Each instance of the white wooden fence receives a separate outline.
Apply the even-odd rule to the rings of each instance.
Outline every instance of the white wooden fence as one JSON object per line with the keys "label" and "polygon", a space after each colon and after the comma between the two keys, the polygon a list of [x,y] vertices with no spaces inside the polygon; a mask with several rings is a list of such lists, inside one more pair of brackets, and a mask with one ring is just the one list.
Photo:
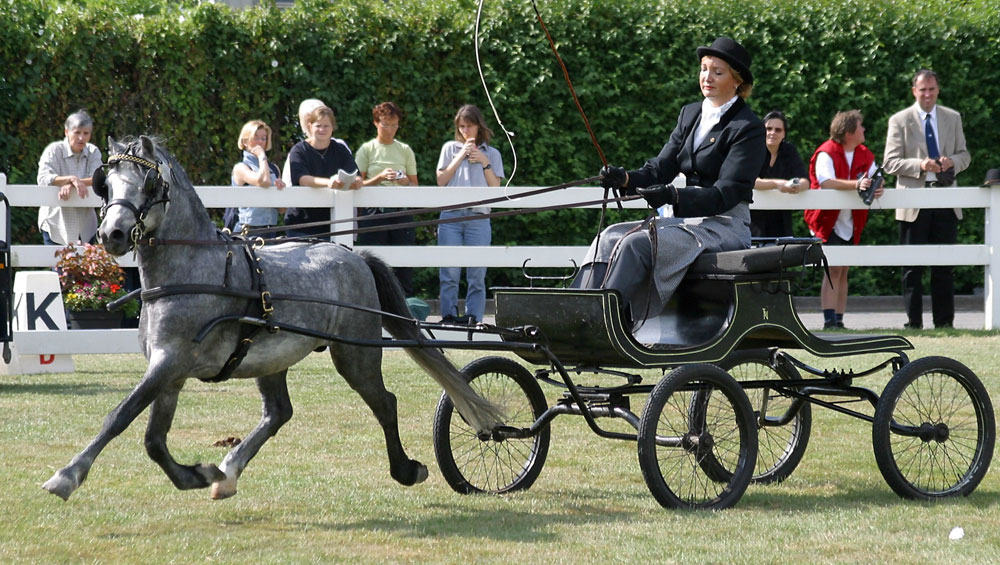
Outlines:
{"label": "white wooden fence", "polygon": [[[1000,280],[1000,228],[1000,191],[975,187],[889,191],[872,205],[872,210],[902,208],[985,208],[985,242],[977,244],[909,246],[893,245],[878,246],[828,247],[825,251],[831,265],[872,266],[943,265],[981,265],[985,267],[985,305],[984,328],[992,329],[1000,325],[1000,305],[996,285]],[[419,208],[449,205],[507,194],[509,200],[492,205],[493,209],[538,207],[594,200],[603,197],[603,189],[596,187],[577,187],[522,199],[517,196],[538,187],[512,187],[505,189],[420,187],[373,187],[355,191],[290,187],[281,191],[252,187],[203,186],[195,188],[204,204],[212,209],[233,206],[330,207],[334,219],[351,218],[356,207],[404,207]],[[586,250],[585,246],[495,246],[484,247],[397,246],[377,248],[377,253],[394,266],[420,267],[459,266],[518,267],[529,258],[533,267],[568,267],[573,259],[579,263]],[[47,331],[45,336],[24,334],[41,332],[15,332],[18,353],[88,353],[137,351],[134,330],[92,331],[85,336],[80,331],[68,332]],[[753,207],[757,209],[838,209],[858,207],[858,195],[848,191],[822,190],[793,195],[770,191],[756,192]],[[101,203],[96,196],[59,201],[53,188],[30,185],[7,185],[5,177],[0,173],[0,192],[5,193],[12,207],[31,207],[49,205],[99,207]],[[48,268],[56,264],[52,248],[41,245],[15,245],[12,249],[12,264],[16,267]],[[644,202],[639,201],[626,204],[631,208],[644,208]],[[352,244],[350,235],[335,238],[342,243]],[[121,262],[125,266],[134,265],[127,255]]]}

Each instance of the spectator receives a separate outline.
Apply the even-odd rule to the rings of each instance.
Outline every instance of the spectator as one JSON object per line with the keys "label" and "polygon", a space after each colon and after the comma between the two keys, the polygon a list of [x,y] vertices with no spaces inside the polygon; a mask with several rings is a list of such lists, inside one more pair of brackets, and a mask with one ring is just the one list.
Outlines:
{"label": "spectator", "polygon": [[[93,120],[85,111],[81,110],[69,115],[64,124],[64,140],[53,142],[47,146],[40,157],[36,182],[40,186],[57,186],[59,200],[68,201],[74,194],[81,199],[88,196],[88,187],[92,185],[92,175],[102,164],[102,155],[99,149],[89,142],[93,132]],[[39,208],[38,225],[45,245],[67,245],[78,241],[95,243],[97,230],[97,216],[92,208],[82,207],[43,206]]]}
{"label": "spectator", "polygon": [[[393,102],[383,102],[374,107],[372,113],[377,135],[359,148],[356,157],[363,186],[399,186],[418,185],[415,155],[410,146],[396,139],[402,116],[402,110]],[[414,227],[359,233],[356,241],[360,245],[416,245],[416,233]],[[413,222],[412,214],[388,218],[380,218],[358,221],[359,228],[368,228],[380,226],[390,226]],[[411,297],[414,293],[411,268],[394,268],[407,297]],[[360,216],[399,211],[399,208],[365,208],[360,211]]]}
{"label": "spectator", "polygon": [[[830,138],[816,149],[810,161],[809,173],[811,189],[830,189],[856,191],[867,189],[871,184],[871,177],[877,170],[872,152],[864,145],[865,131],[862,114],[858,109],[836,113],[830,127]],[[812,234],[821,239],[828,245],[858,245],[868,216],[868,209],[848,210],[806,210],[804,216]],[[821,305],[824,317],[824,329],[844,328],[843,318],[848,294],[848,266],[831,266],[822,283],[821,292]],[[883,189],[879,188],[874,195],[876,199],[882,195]]]}
{"label": "spectator", "polygon": [[[232,168],[232,186],[246,186],[269,187],[274,186],[280,190],[286,187],[277,165],[268,162],[266,151],[271,150],[271,128],[261,120],[252,120],[243,125],[237,145],[242,151],[243,160]],[[278,222],[278,210],[275,208],[239,207],[239,220],[234,229],[238,233],[245,227],[249,229],[274,227]]]}
{"label": "spectator", "polygon": [[[893,115],[889,120],[883,167],[886,173],[897,176],[897,190],[936,186],[955,186],[954,177],[969,166],[971,158],[966,146],[961,116],[957,111],[937,104],[939,85],[936,73],[923,69],[913,77],[911,91],[916,101],[914,105]],[[901,209],[896,209],[896,218],[899,222],[901,244],[954,244],[957,240],[957,225],[962,216],[961,209]],[[931,266],[930,280],[932,303],[932,317],[935,327],[952,327],[954,318],[953,268],[949,266]],[[922,301],[923,297],[923,266],[908,266],[903,269],[902,279],[904,300],[908,321],[904,327],[920,329],[923,325]]]}
{"label": "spectator", "polygon": [[[318,99],[312,98],[301,102],[298,109],[298,116],[301,130],[305,139],[309,137],[307,118],[310,112],[321,106],[327,106],[324,102]],[[291,178],[290,153],[286,158],[282,171],[282,179],[287,187],[292,185]],[[346,148],[346,143],[339,139],[335,138],[333,140],[343,143]]]}
{"label": "spectator", "polygon": [[[718,37],[711,46],[697,47],[696,54],[700,63],[698,82],[703,99],[682,107],[673,131],[658,155],[650,159],[640,169],[628,171],[621,167],[605,166],[601,172],[603,186],[642,196],[653,209],[671,204],[673,217],[653,217],[644,221],[611,225],[596,239],[574,284],[578,286],[619,290],[629,308],[632,321],[638,321],[658,314],[673,295],[689,267],[702,252],[716,252],[747,248],[751,244],[749,207],[755,180],[765,161],[765,134],[763,124],[744,101],[751,93],[754,78],[750,69],[751,57],[741,45],[728,37]],[[686,187],[670,185],[679,172],[686,176]]]}
{"label": "spectator", "polygon": [[[336,128],[335,118],[332,110],[324,105],[310,112],[307,116],[307,126],[308,136],[306,140],[298,143],[291,149],[289,156],[292,185],[320,188],[340,189],[345,188],[356,189],[361,186],[360,177],[356,177],[351,185],[345,187],[339,178],[338,171],[357,172],[357,167],[350,150],[346,144],[332,138],[332,134]],[[309,237],[330,232],[330,208],[287,208],[285,216],[285,225],[290,227],[287,231],[288,237]],[[327,221],[327,225],[295,229],[294,225]]]}
{"label": "spectator", "polygon": [[[786,140],[788,130],[786,117],[782,112],[775,110],[768,113],[763,119],[768,157],[754,185],[755,190],[777,190],[785,193],[796,194],[808,189],[809,184],[805,167],[795,146]],[[751,232],[754,237],[787,237],[793,235],[791,210],[751,210]]]}
{"label": "spectator", "polygon": [[[457,112],[454,119],[455,140],[447,142],[442,146],[437,166],[436,180],[439,186],[470,187],[498,187],[505,176],[500,152],[489,144],[492,134],[480,110],[475,105],[464,105]],[[474,324],[483,321],[485,313],[485,267],[466,267],[467,290],[464,316],[458,316],[458,293],[462,267],[446,267],[440,269],[440,304],[443,321]],[[469,218],[465,221],[439,224],[438,229],[438,244],[449,246],[487,246],[491,244],[491,225],[489,217],[479,217],[490,212],[489,207],[472,207],[441,212],[440,219]]]}

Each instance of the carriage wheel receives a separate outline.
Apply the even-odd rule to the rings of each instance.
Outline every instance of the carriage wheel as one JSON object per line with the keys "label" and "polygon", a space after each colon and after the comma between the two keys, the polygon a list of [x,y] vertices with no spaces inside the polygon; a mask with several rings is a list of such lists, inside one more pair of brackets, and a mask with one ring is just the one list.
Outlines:
{"label": "carriage wheel", "polygon": [[[640,466],[648,488],[662,506],[670,508],[724,509],[734,505],[745,491],[752,477],[757,454],[757,437],[752,410],[746,395],[738,383],[723,370],[713,365],[700,364],[679,367],[662,378],[651,393],[640,422],[638,437],[638,453]],[[711,456],[727,478],[721,481],[705,472],[703,461]],[[707,399],[698,418],[692,418],[691,406],[696,397]]]}
{"label": "carriage wheel", "polygon": [[[811,428],[811,405],[805,401],[800,401],[773,390],[761,388],[745,390],[753,409],[758,432],[758,455],[752,481],[756,483],[769,483],[782,481],[790,475],[801,461],[808,444]],[[766,349],[737,350],[718,365],[738,381],[783,379],[788,380],[797,380],[801,377],[793,365],[785,364],[779,371],[770,366],[770,351]],[[706,459],[706,464],[714,464],[710,459]]]}
{"label": "carriage wheel", "polygon": [[874,454],[881,473],[891,488],[903,498],[930,500],[971,493],[985,476],[991,461],[995,439],[995,420],[990,397],[978,377],[960,362],[945,357],[925,357],[904,365],[890,380],[877,403],[872,429]]}
{"label": "carriage wheel", "polygon": [[[538,476],[546,459],[550,438],[550,428],[546,424],[535,436],[522,438],[481,438],[455,410],[450,398],[445,393],[439,402],[434,421],[433,435],[436,457],[443,476],[454,490],[463,494],[482,492],[501,493],[530,488]],[[501,408],[506,415],[505,426],[528,429],[548,408],[541,388],[531,373],[514,361],[499,357],[486,357],[475,360],[462,369],[476,393]]]}

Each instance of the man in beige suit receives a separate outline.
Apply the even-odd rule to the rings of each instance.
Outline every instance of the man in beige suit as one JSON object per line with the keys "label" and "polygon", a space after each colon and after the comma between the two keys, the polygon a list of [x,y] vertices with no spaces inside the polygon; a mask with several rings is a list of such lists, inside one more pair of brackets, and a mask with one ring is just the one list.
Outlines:
{"label": "man in beige suit", "polygon": [[[912,81],[912,92],[916,101],[914,105],[893,115],[889,121],[883,168],[885,173],[897,176],[897,189],[910,189],[941,186],[955,186],[954,176],[967,168],[971,160],[962,127],[961,115],[956,111],[937,104],[939,89],[937,75],[932,71],[924,69],[917,72]],[[957,240],[957,223],[962,217],[961,209],[897,209],[896,218],[900,223],[900,240],[902,244],[952,244]],[[932,315],[935,327],[952,327],[954,315],[954,298],[952,266],[933,266],[931,270]],[[902,279],[905,305],[909,321],[905,327],[922,328],[923,266],[904,267]]]}

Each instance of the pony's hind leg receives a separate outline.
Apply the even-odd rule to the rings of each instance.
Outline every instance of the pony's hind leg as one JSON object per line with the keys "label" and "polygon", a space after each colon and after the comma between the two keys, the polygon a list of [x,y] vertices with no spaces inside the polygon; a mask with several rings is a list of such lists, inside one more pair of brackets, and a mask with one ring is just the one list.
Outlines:
{"label": "pony's hind leg", "polygon": [[150,413],[145,438],[145,446],[148,456],[161,467],[176,488],[183,490],[207,487],[215,481],[222,480],[225,476],[215,465],[209,464],[183,465],[177,463],[169,453],[166,441],[176,410],[178,396],[186,381],[182,379],[168,385],[161,395],[155,399],[150,408]]}
{"label": "pony's hind leg", "polygon": [[337,345],[331,348],[331,355],[338,371],[348,383],[362,398],[372,411],[382,428],[385,438],[390,466],[390,474],[399,483],[410,486],[424,481],[428,475],[427,468],[421,462],[408,458],[401,443],[398,430],[397,398],[385,388],[381,368],[381,350],[368,347]]}
{"label": "pony's hind leg", "polygon": [[286,371],[256,379],[257,384],[262,400],[262,416],[260,422],[243,441],[229,452],[220,466],[223,475],[212,484],[211,497],[215,499],[225,499],[237,493],[237,481],[245,467],[269,438],[275,435],[282,426],[291,419],[293,411],[287,387]]}

